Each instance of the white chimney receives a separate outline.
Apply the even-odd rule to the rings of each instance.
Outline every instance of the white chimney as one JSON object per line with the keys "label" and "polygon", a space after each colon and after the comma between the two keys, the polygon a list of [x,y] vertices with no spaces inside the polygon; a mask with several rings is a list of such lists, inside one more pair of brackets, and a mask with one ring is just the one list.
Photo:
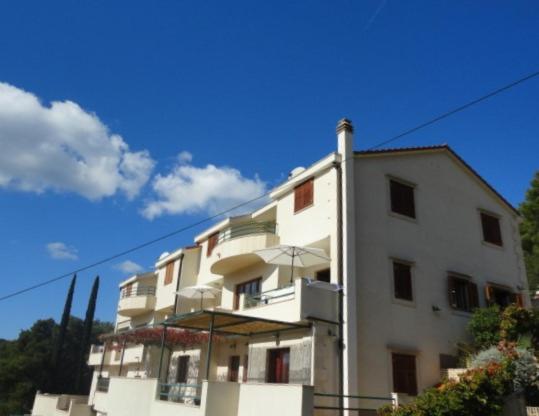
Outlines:
{"label": "white chimney", "polygon": [[336,130],[338,143],[337,151],[342,157],[344,161],[352,157],[353,153],[353,127],[351,121],[345,118],[343,118],[338,122]]}

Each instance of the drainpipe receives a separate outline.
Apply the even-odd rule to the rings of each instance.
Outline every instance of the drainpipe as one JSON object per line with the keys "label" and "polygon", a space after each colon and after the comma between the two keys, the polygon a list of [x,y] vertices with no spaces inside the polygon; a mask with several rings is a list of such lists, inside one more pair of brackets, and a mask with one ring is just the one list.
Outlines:
{"label": "drainpipe", "polygon": [[342,175],[341,164],[336,162],[333,166],[336,170],[337,176],[337,234],[338,252],[337,273],[339,289],[338,294],[338,346],[338,388],[339,402],[338,404],[340,416],[344,414],[344,356],[344,347],[343,342],[344,338],[343,309],[343,291],[344,281],[342,273],[343,267],[343,251],[342,230],[343,226],[342,215]]}
{"label": "drainpipe", "polygon": [[[183,251],[180,255],[179,260],[180,261],[178,273],[177,277],[176,290],[178,292],[180,288],[180,283],[183,265],[184,254]],[[173,312],[174,316],[177,312],[177,308],[179,300],[179,295],[175,292],[175,297],[174,301]]]}

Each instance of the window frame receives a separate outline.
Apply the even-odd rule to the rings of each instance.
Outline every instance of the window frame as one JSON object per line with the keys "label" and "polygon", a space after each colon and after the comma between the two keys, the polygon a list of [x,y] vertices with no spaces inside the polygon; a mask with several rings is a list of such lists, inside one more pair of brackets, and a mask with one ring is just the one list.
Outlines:
{"label": "window frame", "polygon": [[241,356],[237,354],[233,355],[230,355],[228,360],[227,377],[227,381],[230,382],[239,382],[240,376]]}
{"label": "window frame", "polygon": [[[412,261],[406,260],[401,258],[393,257],[389,257],[390,271],[390,282],[391,286],[392,300],[396,303],[402,304],[408,306],[415,306],[416,301],[415,278],[415,271],[414,273],[415,263]],[[394,267],[395,263],[407,266],[410,268],[410,287],[412,298],[411,300],[409,299],[400,298],[396,296],[395,277],[395,272]]]}
{"label": "window frame", "polygon": [[[290,384],[290,363],[291,351],[290,347],[283,347],[281,348],[273,348],[267,349],[266,368],[266,374],[265,379],[266,383],[281,384]],[[277,367],[276,365],[272,365],[272,354],[277,352],[285,353],[283,355],[287,355],[288,362],[282,364],[283,366],[282,371],[284,375],[282,376],[283,381],[276,381],[277,377],[276,369]]]}
{"label": "window frame", "polygon": [[[483,244],[493,248],[503,249],[504,245],[504,241],[502,229],[502,216],[498,214],[480,208],[478,209],[479,219],[479,223],[481,235],[481,240]],[[497,242],[489,241],[486,238],[485,228],[484,226],[483,217],[489,217],[497,220],[497,224],[498,228],[497,233],[499,233],[499,245]]]}
{"label": "window frame", "polygon": [[[448,301],[451,311],[470,314],[476,309],[481,307],[479,296],[479,290],[478,285],[471,276],[451,271],[447,273],[447,285]],[[458,306],[459,296],[455,291],[455,294],[452,293],[455,281],[458,281],[460,284],[465,283],[465,299],[466,307],[464,308]]]}
{"label": "window frame", "polygon": [[[314,176],[303,181],[297,185],[293,187],[293,193],[294,215],[314,205]],[[310,200],[305,201],[305,192],[304,188],[310,183]],[[302,192],[302,194],[299,193]]]}
{"label": "window frame", "polygon": [[[507,307],[513,304],[523,307],[524,303],[524,299],[521,293],[512,289],[512,287],[501,284],[490,282],[485,283],[485,301],[488,306],[497,305],[502,309]],[[503,291],[507,293],[513,299],[506,305],[502,305],[493,300],[490,292],[491,290],[496,291]]]}
{"label": "window frame", "polygon": [[[401,351],[390,351],[391,369],[392,387],[392,391],[397,393],[406,394],[413,397],[417,396],[419,391],[418,366],[418,355],[411,352]],[[413,358],[413,381],[411,384],[412,388],[406,391],[397,386],[398,380],[396,376],[395,359],[399,357]],[[406,380],[407,385],[411,380]],[[401,374],[404,371],[400,371]]]}
{"label": "window frame", "polygon": [[[417,192],[418,186],[416,183],[391,175],[386,175],[386,187],[387,191],[388,207],[388,213],[392,216],[414,222],[418,222],[418,210],[416,194]],[[393,210],[392,195],[392,182],[408,187],[412,189],[413,205],[414,217]]]}
{"label": "window frame", "polygon": [[[188,355],[179,355],[177,361],[177,367],[175,379],[177,384],[187,384],[189,377],[189,370],[190,358],[192,358]],[[179,371],[183,369],[185,372],[181,378],[184,380],[180,380],[180,375],[182,375]]]}
{"label": "window frame", "polygon": [[262,278],[260,275],[260,277],[237,283],[234,287],[234,289],[233,310],[239,310],[240,308],[240,295],[246,292],[243,292],[239,293],[238,290],[240,287],[244,287],[248,285],[258,281],[259,288],[259,292],[257,293],[261,293],[262,289]]}

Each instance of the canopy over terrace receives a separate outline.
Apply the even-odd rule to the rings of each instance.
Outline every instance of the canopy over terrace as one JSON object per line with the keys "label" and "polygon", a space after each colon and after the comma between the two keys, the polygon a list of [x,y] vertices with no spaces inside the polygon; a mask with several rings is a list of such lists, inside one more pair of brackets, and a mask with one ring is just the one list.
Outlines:
{"label": "canopy over terrace", "polygon": [[[213,339],[214,333],[223,336],[249,336],[278,333],[285,331],[311,328],[311,324],[292,323],[266,319],[225,312],[209,310],[201,310],[195,312],[175,315],[171,316],[163,323],[164,329],[163,333],[162,346],[164,347],[166,340],[167,328],[171,327],[199,331],[208,331],[208,344],[206,364],[205,379],[208,380]],[[160,374],[162,364],[163,354],[162,349],[160,364]]]}

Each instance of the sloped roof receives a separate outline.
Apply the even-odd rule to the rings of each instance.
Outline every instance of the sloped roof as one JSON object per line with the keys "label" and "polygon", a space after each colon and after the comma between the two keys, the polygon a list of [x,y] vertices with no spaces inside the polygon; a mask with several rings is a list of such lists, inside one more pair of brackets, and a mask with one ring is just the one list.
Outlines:
{"label": "sloped roof", "polygon": [[446,152],[460,165],[473,176],[490,191],[505,205],[514,213],[518,216],[520,216],[519,211],[493,187],[475,170],[463,159],[447,144],[439,144],[441,145],[419,146],[411,147],[393,148],[377,149],[369,150],[355,151],[354,154],[360,156],[377,156],[375,155],[386,156],[418,153],[427,152]]}

